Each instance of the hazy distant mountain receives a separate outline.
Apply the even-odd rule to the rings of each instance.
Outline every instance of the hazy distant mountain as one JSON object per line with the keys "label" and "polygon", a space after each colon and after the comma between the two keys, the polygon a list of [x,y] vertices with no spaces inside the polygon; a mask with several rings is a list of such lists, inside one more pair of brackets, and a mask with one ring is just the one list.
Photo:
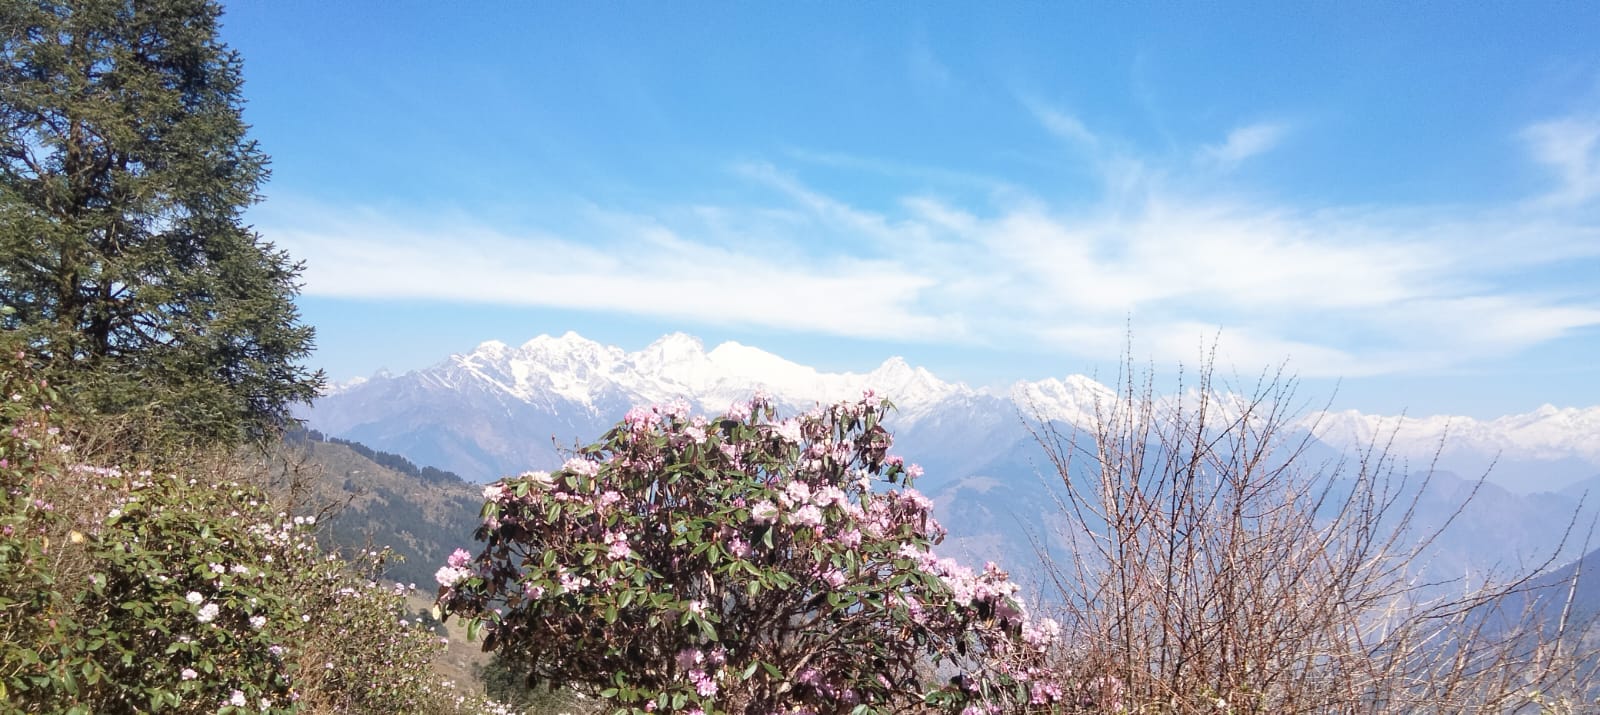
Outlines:
{"label": "hazy distant mountain", "polygon": [[[1031,556],[1028,532],[1048,540],[1054,505],[1047,484],[1053,479],[1028,425],[1044,419],[1065,427],[1090,425],[1097,406],[1115,398],[1109,388],[1081,375],[1019,383],[1004,391],[976,390],[891,358],[867,373],[828,374],[732,341],[708,350],[694,337],[673,333],[632,354],[570,333],[559,337],[540,336],[516,348],[492,341],[427,368],[398,375],[381,374],[339,387],[320,399],[306,416],[314,428],[483,481],[531,469],[549,469],[560,463],[559,450],[598,437],[633,405],[684,400],[702,412],[717,413],[760,389],[791,410],[858,396],[869,387],[899,407],[892,419],[896,451],[928,468],[922,487],[936,500],[938,517],[953,531],[950,548],[977,556],[1001,554],[1014,562]],[[1578,502],[1580,482],[1600,476],[1600,409],[1546,409],[1487,421],[1451,417],[1397,418],[1343,412],[1305,415],[1297,425],[1315,435],[1321,456],[1385,445],[1412,470],[1424,471],[1437,451],[1439,474],[1426,495],[1421,521],[1446,519],[1469,485],[1499,457],[1489,483],[1438,550],[1431,568],[1445,574],[1527,562],[1554,545]]]}

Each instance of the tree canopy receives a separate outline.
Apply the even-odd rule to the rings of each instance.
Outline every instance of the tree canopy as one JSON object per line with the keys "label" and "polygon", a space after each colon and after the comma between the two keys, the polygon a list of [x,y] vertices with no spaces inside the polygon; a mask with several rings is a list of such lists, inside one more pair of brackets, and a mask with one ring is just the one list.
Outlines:
{"label": "tree canopy", "polygon": [[76,405],[101,413],[141,412],[197,438],[232,439],[266,431],[286,421],[290,404],[313,397],[323,378],[298,364],[311,350],[313,331],[300,322],[294,303],[301,266],[243,224],[243,210],[258,200],[268,161],[242,121],[241,58],[217,38],[219,6],[209,0],[2,0],[0,4],[0,298],[9,313],[0,319],[55,366],[54,378]]}

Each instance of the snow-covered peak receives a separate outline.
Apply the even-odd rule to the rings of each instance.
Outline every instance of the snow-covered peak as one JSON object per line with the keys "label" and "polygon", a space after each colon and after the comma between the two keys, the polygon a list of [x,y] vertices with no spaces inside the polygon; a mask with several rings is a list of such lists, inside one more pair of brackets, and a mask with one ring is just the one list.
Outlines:
{"label": "snow-covered peak", "polygon": [[682,384],[693,385],[710,377],[710,362],[699,339],[680,333],[673,333],[657,340],[642,350],[628,357],[634,369],[642,373],[657,375]]}
{"label": "snow-covered peak", "polygon": [[1049,378],[1034,382],[1017,382],[1010,391],[1010,398],[1026,415],[1083,426],[1091,424],[1098,409],[1109,409],[1118,397],[1114,391],[1091,378],[1081,375],[1072,375],[1063,379]]}
{"label": "snow-covered peak", "polygon": [[710,360],[729,375],[743,377],[771,377],[782,383],[785,378],[811,379],[818,375],[815,369],[792,362],[768,352],[732,341],[728,341],[719,345],[708,354]]}
{"label": "snow-covered peak", "polygon": [[919,406],[928,405],[955,394],[964,394],[972,392],[964,385],[947,383],[940,380],[926,369],[909,365],[902,357],[896,356],[888,359],[877,368],[863,377],[863,389],[871,388],[895,401],[903,409],[914,409]]}
{"label": "snow-covered peak", "polygon": [[1309,414],[1303,422],[1320,440],[1343,447],[1393,444],[1394,450],[1407,457],[1424,457],[1443,447],[1448,450],[1469,450],[1520,458],[1552,459],[1571,456],[1600,463],[1600,407],[1579,408],[1544,405],[1534,411],[1486,420],[1455,416],[1435,415],[1421,417],[1369,415],[1353,410]]}
{"label": "snow-covered peak", "polygon": [[[369,378],[358,376],[342,382],[330,382],[325,385],[322,390],[321,395],[325,396],[337,394],[359,387],[369,381]],[[371,379],[379,379],[376,375]]]}
{"label": "snow-covered peak", "polygon": [[509,352],[510,348],[506,343],[498,340],[489,340],[481,343],[466,357],[479,356],[479,355],[493,358],[497,358],[503,356]]}
{"label": "snow-covered peak", "polygon": [[535,360],[554,363],[589,362],[606,357],[614,357],[621,354],[619,350],[585,338],[574,332],[570,331],[559,337],[542,335],[527,341],[515,351],[515,358],[522,360]]}

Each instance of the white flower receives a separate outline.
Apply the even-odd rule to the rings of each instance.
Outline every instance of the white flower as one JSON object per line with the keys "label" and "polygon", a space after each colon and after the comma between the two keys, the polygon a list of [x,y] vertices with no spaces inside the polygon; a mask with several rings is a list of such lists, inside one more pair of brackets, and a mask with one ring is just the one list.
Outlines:
{"label": "white flower", "polygon": [[215,619],[221,609],[216,603],[207,603],[200,608],[197,616],[197,620],[202,623],[208,623]]}
{"label": "white flower", "polygon": [[251,627],[256,630],[260,630],[266,623],[267,619],[263,616],[258,615],[256,616],[252,616],[249,620]]}
{"label": "white flower", "polygon": [[555,485],[555,481],[551,473],[544,471],[532,471],[521,474],[522,478],[529,480],[534,487],[541,489],[549,489]]}
{"label": "white flower", "polygon": [[188,680],[192,680],[198,677],[198,673],[192,668],[184,668],[181,672],[181,679],[186,681]]}
{"label": "white flower", "polygon": [[750,514],[752,520],[759,524],[769,523],[775,520],[778,514],[778,508],[770,501],[764,500],[752,506]]}
{"label": "white flower", "polygon": [[470,575],[466,569],[449,566],[445,566],[436,571],[435,578],[440,585],[448,588],[453,586]]}
{"label": "white flower", "polygon": [[229,700],[229,704],[238,707],[244,707],[246,703],[245,695],[239,690],[233,690]]}
{"label": "white flower", "polygon": [[774,426],[774,431],[787,442],[798,444],[802,440],[801,426],[799,421],[794,419],[790,419]]}
{"label": "white flower", "polygon": [[808,504],[802,507],[793,513],[790,518],[793,524],[801,526],[820,526],[823,522],[823,516],[820,510],[816,506]]}
{"label": "white flower", "polygon": [[809,502],[811,498],[811,489],[807,483],[796,481],[788,484],[783,494],[780,498],[787,497],[788,504],[803,504]]}
{"label": "white flower", "polygon": [[187,593],[185,598],[187,602],[193,605],[198,605],[203,602],[204,598],[200,593],[193,591]]}

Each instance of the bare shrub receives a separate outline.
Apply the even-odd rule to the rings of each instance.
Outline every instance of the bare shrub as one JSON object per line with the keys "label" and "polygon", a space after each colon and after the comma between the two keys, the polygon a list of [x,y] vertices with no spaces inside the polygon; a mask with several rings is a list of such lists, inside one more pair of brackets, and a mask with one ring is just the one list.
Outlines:
{"label": "bare shrub", "polygon": [[1125,361],[1114,395],[1097,404],[1091,426],[1076,429],[1040,420],[1034,432],[1052,464],[1061,521],[1056,536],[1067,555],[1052,558],[1043,543],[1036,543],[1063,608],[1065,660],[1078,687],[1074,703],[1085,711],[1153,713],[1360,713],[1576,711],[1593,666],[1593,651],[1581,652],[1585,628],[1530,605],[1570,597],[1570,590],[1535,595],[1534,570],[1477,583],[1425,581],[1416,570],[1453,515],[1442,525],[1420,526],[1417,510],[1432,468],[1415,477],[1377,442],[1347,460],[1317,460],[1310,435],[1294,428],[1296,381],[1279,372],[1265,372],[1245,394],[1215,389],[1212,356],[1203,361],[1195,385],[1180,385],[1176,398],[1158,398],[1150,374]]}

